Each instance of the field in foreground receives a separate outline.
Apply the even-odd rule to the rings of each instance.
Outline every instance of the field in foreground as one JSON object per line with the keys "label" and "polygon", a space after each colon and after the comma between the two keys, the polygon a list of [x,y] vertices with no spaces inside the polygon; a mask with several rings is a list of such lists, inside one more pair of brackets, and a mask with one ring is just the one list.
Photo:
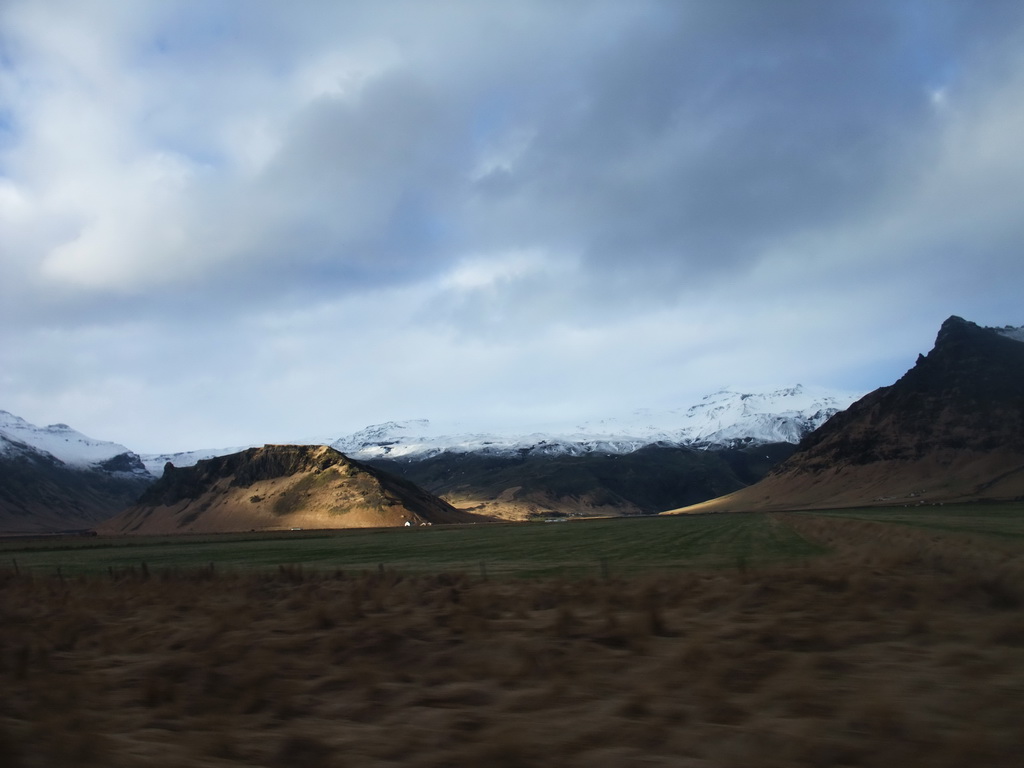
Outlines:
{"label": "field in foreground", "polygon": [[[475,546],[467,573],[447,573],[424,554],[403,560],[395,551],[415,541],[396,530],[365,553],[366,571],[353,562],[297,556],[281,567],[259,568],[249,540],[238,540],[249,559],[208,568],[209,548],[191,564],[148,557],[145,573],[136,554],[88,544],[57,551],[54,542],[7,543],[3,555],[20,561],[0,572],[0,764],[7,766],[661,766],[1016,766],[1024,745],[1018,710],[1024,694],[1024,564],[1019,513],[996,510],[966,533],[951,510],[925,510],[910,521],[799,514],[695,519],[672,528],[643,521],[462,529]],[[565,575],[518,579],[498,578],[502,534],[507,562],[533,548],[548,552],[517,575],[563,567]],[[630,567],[632,536],[648,538],[656,568]],[[112,574],[101,566],[104,555],[128,557]],[[307,546],[337,546],[337,540],[309,536]],[[174,552],[178,547],[153,541],[146,552]],[[264,554],[268,564],[283,563],[281,549]],[[481,560],[491,564],[487,580],[477,567]],[[610,561],[606,579],[596,562]],[[590,541],[573,548],[573,535]]]}
{"label": "field in foreground", "polygon": [[463,571],[493,575],[590,575],[664,568],[734,566],[738,561],[763,562],[820,554],[822,548],[763,514],[726,516],[619,518],[553,523],[510,524],[318,531],[295,531],[203,536],[66,538],[0,542],[0,565],[38,574],[75,575],[146,566],[148,570],[212,567],[224,570],[250,570],[297,564],[317,570],[387,569],[408,572]]}

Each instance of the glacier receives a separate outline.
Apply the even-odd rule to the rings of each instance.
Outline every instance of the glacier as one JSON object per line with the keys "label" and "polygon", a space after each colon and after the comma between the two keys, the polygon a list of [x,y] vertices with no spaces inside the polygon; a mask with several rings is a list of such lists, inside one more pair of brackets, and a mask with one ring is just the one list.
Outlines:
{"label": "glacier", "polygon": [[747,393],[724,389],[706,396],[697,404],[687,408],[663,410],[638,409],[622,417],[613,417],[579,424],[572,430],[534,430],[517,434],[499,433],[460,433],[443,424],[424,419],[388,422],[371,426],[332,442],[332,447],[355,459],[423,459],[446,452],[498,455],[581,455],[589,453],[624,454],[652,444],[713,448],[783,442],[794,443],[859,398],[860,394],[835,392],[796,386],[765,393]]}

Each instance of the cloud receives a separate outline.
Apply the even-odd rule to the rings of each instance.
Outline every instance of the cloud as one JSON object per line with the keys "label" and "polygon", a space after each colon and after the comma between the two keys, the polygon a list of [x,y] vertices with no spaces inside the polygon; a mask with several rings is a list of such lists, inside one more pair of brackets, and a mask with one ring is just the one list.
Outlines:
{"label": "cloud", "polygon": [[[68,409],[45,419],[145,433],[118,412],[118,398],[160,421],[167,439],[187,443],[186,431],[214,439],[326,420],[356,428],[372,419],[452,410],[504,418],[687,397],[734,382],[882,385],[953,311],[985,323],[1019,322],[1022,167],[1024,13],[1018,3],[871,3],[525,2],[509,7],[475,2],[306,3],[301,13],[276,3],[41,3],[13,0],[0,7],[0,331],[1,408]],[[333,385],[346,395],[330,405],[307,406],[308,394]],[[196,417],[168,425],[175,403]]]}

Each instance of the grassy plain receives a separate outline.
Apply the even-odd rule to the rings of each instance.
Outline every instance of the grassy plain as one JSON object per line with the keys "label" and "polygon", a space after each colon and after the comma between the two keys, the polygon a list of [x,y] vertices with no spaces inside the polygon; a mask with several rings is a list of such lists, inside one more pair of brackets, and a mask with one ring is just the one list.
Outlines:
{"label": "grassy plain", "polygon": [[985,536],[1007,539],[1024,539],[1024,502],[1005,503],[930,505],[914,506],[859,508],[823,511],[812,514],[880,522],[895,523],[936,531]]}
{"label": "grassy plain", "polygon": [[727,766],[1018,766],[1024,744],[1019,714],[1024,682],[1024,509],[984,509],[973,527],[965,511],[942,508],[649,519],[259,536],[3,542],[0,557],[0,763],[7,768],[82,766],[286,766],[299,768],[525,766]]}
{"label": "grassy plain", "polygon": [[765,515],[750,515],[595,519],[570,522],[319,531],[296,531],[204,536],[68,538],[0,541],[0,565],[42,574],[74,575],[145,566],[151,570],[209,567],[246,570],[291,565],[327,570],[385,568],[412,572],[461,571],[527,575],[589,575],[666,568],[735,566],[738,562],[758,563],[819,554],[823,549]]}

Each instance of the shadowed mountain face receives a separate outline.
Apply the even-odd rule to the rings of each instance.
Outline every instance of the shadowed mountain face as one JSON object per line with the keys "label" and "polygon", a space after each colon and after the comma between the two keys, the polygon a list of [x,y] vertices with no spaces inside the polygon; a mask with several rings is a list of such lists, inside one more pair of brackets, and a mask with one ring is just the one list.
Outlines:
{"label": "shadowed mountain face", "polygon": [[1024,497],[1024,349],[1019,330],[984,328],[955,316],[942,323],[934,348],[896,383],[870,393],[805,438],[798,451],[760,483],[726,497],[692,507],[692,511],[709,510],[800,508],[1015,499]]}
{"label": "shadowed mountain face", "polygon": [[54,424],[41,427],[0,409],[0,533],[43,533],[87,529],[119,512],[133,502],[154,479],[146,470],[139,457],[123,445],[86,436],[65,424]]}
{"label": "shadowed mountain face", "polygon": [[100,527],[104,532],[135,533],[221,532],[296,528],[345,528],[476,522],[484,519],[458,510],[406,480],[352,460],[327,446],[267,446],[202,461],[195,466],[180,469],[168,465],[162,478],[148,489],[135,505]]}
{"label": "shadowed mountain face", "polygon": [[507,519],[568,514],[594,515],[648,514],[704,500],[742,488],[762,478],[770,468],[791,454],[795,447],[787,442],[734,449],[700,450],[679,446],[648,446],[627,454],[592,453],[580,456],[525,453],[518,457],[446,452],[423,460],[381,459],[369,462],[408,479],[459,507]]}
{"label": "shadowed mountain face", "polygon": [[134,472],[129,457],[118,456],[94,468],[82,468],[69,466],[50,454],[16,441],[0,438],[2,451],[0,455],[0,533],[39,533],[86,529],[122,510],[134,501],[153,479]]}
{"label": "shadowed mountain face", "polygon": [[805,439],[798,458],[806,470],[820,469],[840,463],[866,464],[884,460],[916,460],[938,451],[1024,451],[1024,343],[953,316],[940,329],[934,348],[897,382],[870,394]]}

